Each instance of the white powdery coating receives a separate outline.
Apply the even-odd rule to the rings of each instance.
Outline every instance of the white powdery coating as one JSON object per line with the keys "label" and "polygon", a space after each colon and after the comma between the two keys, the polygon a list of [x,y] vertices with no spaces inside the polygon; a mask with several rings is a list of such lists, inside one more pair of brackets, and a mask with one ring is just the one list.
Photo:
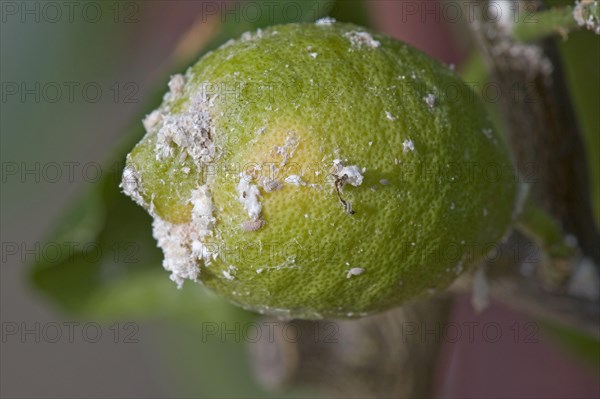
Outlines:
{"label": "white powdery coating", "polygon": [[262,205],[259,200],[260,192],[258,186],[250,183],[251,177],[244,173],[240,173],[240,180],[236,188],[238,195],[238,200],[244,207],[249,216],[253,220],[257,220],[262,210]]}
{"label": "white powdery coating", "polygon": [[428,94],[423,98],[425,102],[428,106],[431,110],[432,109],[435,107],[436,103],[437,100],[435,95],[431,93]]}
{"label": "white powdery coating", "polygon": [[578,26],[587,28],[592,31],[596,34],[600,34],[600,20],[590,11],[594,8],[600,7],[599,1],[587,1],[584,0],[577,2],[573,10],[573,17],[578,25]]}
{"label": "white powdery coating", "polygon": [[191,222],[183,224],[174,224],[166,221],[155,215],[153,223],[153,235],[164,254],[163,266],[166,270],[171,272],[170,279],[176,283],[180,289],[185,279],[197,281],[200,270],[200,264],[207,266],[216,258],[217,254],[211,252],[204,242],[205,238],[213,235],[213,228],[215,221],[213,214],[212,200],[207,184],[192,191],[190,201],[193,205]]}
{"label": "white powdery coating", "polygon": [[139,206],[146,207],[147,205],[140,193],[141,189],[141,176],[132,166],[128,166],[124,168],[122,176],[122,180],[119,186],[122,189],[123,193],[127,195],[135,201]]}
{"label": "white powdery coating", "polygon": [[162,250],[164,255],[163,266],[166,270],[171,272],[170,279],[176,283],[179,289],[181,288],[185,279],[196,281],[200,271],[198,264],[192,260],[190,249],[188,248],[189,240],[189,230],[190,226],[187,224],[173,224],[163,220],[159,217],[155,217],[153,223],[153,236],[157,240],[157,244]]}
{"label": "white powdery coating", "polygon": [[263,31],[259,28],[256,32],[252,32],[248,31],[243,33],[240,38],[242,42],[244,42],[262,38],[263,36]]}
{"label": "white powdery coating", "polygon": [[259,183],[262,188],[263,188],[266,193],[270,192],[277,191],[283,188],[283,184],[277,179],[272,180],[262,175],[259,179]]}
{"label": "white powdery coating", "polygon": [[354,186],[360,186],[363,181],[363,176],[360,169],[357,165],[352,165],[350,166],[346,166],[342,168],[339,174],[342,176],[346,176],[346,182]]}
{"label": "white powdery coating", "polygon": [[[186,278],[197,282],[201,265],[208,266],[219,255],[206,244],[206,238],[213,235],[213,229],[216,222],[210,189],[210,180],[205,184],[190,192],[190,196],[184,199],[192,204],[191,220],[187,223],[175,224],[162,219],[153,210],[153,204],[145,204],[140,194],[142,181],[141,175],[129,165],[124,170],[121,186],[124,192],[147,209],[154,218],[153,225],[153,235],[164,254],[163,267],[171,273],[170,277],[180,289]],[[170,157],[178,156],[171,161],[183,163],[189,157],[199,169],[205,164],[212,161],[216,155],[215,147],[211,139],[214,128],[207,109],[212,99],[205,93],[201,92],[190,97],[187,103],[187,107],[178,113],[171,113],[168,104],[148,115],[144,120],[144,126],[148,132],[156,133],[155,158],[161,162]],[[174,75],[169,82],[170,91],[165,96],[166,103],[182,95],[185,89],[186,79],[183,75]],[[187,174],[191,173],[188,166],[181,165],[180,172]]]}
{"label": "white powdery coating", "polygon": [[244,221],[241,225],[242,230],[246,232],[251,232],[259,230],[265,223],[265,221],[261,219],[256,220]]}
{"label": "white powdery coating", "polygon": [[338,179],[344,179],[344,184],[348,183],[354,186],[358,186],[362,184],[363,180],[363,174],[366,169],[362,167],[362,171],[357,165],[344,166],[343,160],[338,159],[333,160],[333,165],[330,171],[330,173]]}
{"label": "white powdery coating", "polygon": [[403,153],[411,152],[415,150],[415,147],[413,141],[411,139],[407,139],[402,142],[403,149]]}
{"label": "white powdery coating", "polygon": [[364,269],[362,268],[351,268],[348,272],[346,276],[347,279],[351,278],[352,276],[356,276],[361,275],[364,271]]}
{"label": "white powdery coating", "polygon": [[325,18],[318,19],[315,23],[315,25],[322,26],[334,25],[332,24],[336,23],[336,20],[334,18],[330,17],[323,17]]}
{"label": "white powdery coating", "polygon": [[180,74],[177,74],[172,76],[168,84],[172,98],[180,97],[183,92],[185,84],[185,80],[184,76]]}
{"label": "white powdery coating", "polygon": [[154,129],[162,120],[162,113],[158,110],[154,110],[154,111],[147,115],[143,120],[143,124],[146,131],[148,132]]}
{"label": "white powdery coating", "polygon": [[212,235],[212,231],[215,221],[213,214],[213,209],[212,198],[207,185],[202,185],[197,190],[193,190],[190,201],[193,205],[192,214],[192,222],[196,232],[197,232],[199,240],[204,240],[205,237]]}
{"label": "white powdery coating", "polygon": [[298,175],[290,175],[284,179],[284,182],[290,184],[298,186],[302,185],[303,182],[301,177]]}
{"label": "white powdery coating", "polygon": [[281,160],[280,167],[285,166],[289,160],[293,157],[294,153],[297,148],[299,144],[299,140],[292,131],[289,131],[286,136],[285,142],[283,146],[274,146],[273,151],[276,155],[282,157],[282,162]]}
{"label": "white powdery coating", "polygon": [[353,47],[362,47],[364,46],[370,48],[375,48],[379,47],[381,43],[373,38],[368,32],[360,31],[361,32],[354,31],[344,33],[344,37],[349,39]]}
{"label": "white powdery coating", "polygon": [[193,240],[191,244],[191,258],[194,263],[198,260],[202,260],[204,262],[204,266],[210,266],[213,259],[216,259],[217,253],[212,252],[209,247],[202,242],[198,240]]}
{"label": "white powdery coating", "polygon": [[[207,111],[208,104],[210,100],[206,94],[202,92],[190,98],[188,108],[180,113],[176,114],[169,113],[162,116],[162,125],[158,131],[155,149],[156,159],[160,161],[173,156],[175,148],[179,147],[186,156],[190,156],[196,165],[200,168],[203,164],[211,162],[214,159],[216,151],[211,139],[214,128],[212,124],[210,115]],[[184,160],[185,156],[179,159]]]}
{"label": "white powdery coating", "polygon": [[235,271],[236,273],[238,269],[235,266],[231,265],[230,265],[227,270],[222,271],[223,276],[228,280],[230,280],[230,281],[235,279]]}

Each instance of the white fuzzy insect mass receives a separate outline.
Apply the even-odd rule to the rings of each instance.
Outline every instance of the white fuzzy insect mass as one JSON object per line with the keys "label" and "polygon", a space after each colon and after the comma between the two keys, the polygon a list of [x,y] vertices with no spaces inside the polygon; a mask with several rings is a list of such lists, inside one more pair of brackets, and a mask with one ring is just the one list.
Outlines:
{"label": "white fuzzy insect mass", "polygon": [[435,106],[437,102],[437,99],[435,95],[431,93],[428,94],[423,98],[425,102],[430,109],[433,109]]}
{"label": "white fuzzy insect mass", "polygon": [[[149,211],[154,218],[153,225],[153,235],[164,254],[163,267],[171,273],[170,277],[180,289],[185,279],[197,281],[201,266],[209,266],[218,255],[205,241],[214,234],[215,217],[210,188],[210,180],[190,192],[189,197],[181,199],[192,204],[191,218],[190,222],[175,224],[163,219],[155,213],[153,198],[144,201],[142,175],[131,166],[124,169],[121,186],[124,192]],[[203,94],[196,95],[191,97],[186,108],[178,113],[168,113],[169,102],[182,95],[187,77],[180,75],[174,75],[169,82],[169,92],[165,97],[166,105],[146,116],[143,122],[147,131],[156,133],[155,156],[157,160],[182,164],[178,170],[185,174],[190,174],[190,168],[182,163],[189,159],[200,169],[206,163],[213,160],[217,153],[211,139],[214,127],[209,114],[206,110],[210,99]]]}
{"label": "white fuzzy insect mass", "polygon": [[348,272],[346,276],[347,279],[351,278],[352,276],[356,276],[361,275],[364,271],[364,269],[362,268],[351,268]]}
{"label": "white fuzzy insect mass", "polygon": [[141,180],[141,176],[132,166],[128,166],[124,168],[121,182],[119,186],[123,191],[123,193],[127,195],[133,199],[137,204],[145,208],[147,205],[142,196],[140,192]]}
{"label": "white fuzzy insect mass", "polygon": [[331,171],[332,175],[339,179],[343,178],[346,180],[343,182],[355,186],[359,186],[362,184],[364,176],[363,175],[365,168],[361,169],[356,165],[344,166],[344,162],[339,159],[334,159]]}
{"label": "white fuzzy insect mass", "polygon": [[185,84],[185,80],[184,76],[180,74],[177,74],[172,76],[168,84],[170,91],[171,95],[175,97],[180,96],[183,92],[183,91]]}
{"label": "white fuzzy insect mass", "polygon": [[349,39],[353,47],[362,47],[362,46],[370,48],[375,48],[380,47],[381,43],[373,38],[368,32],[360,31],[361,32],[354,31],[344,33],[344,36]]}
{"label": "white fuzzy insect mass", "polygon": [[405,139],[402,144],[404,153],[411,152],[415,150],[415,147],[413,141],[410,139]]}
{"label": "white fuzzy insect mass", "polygon": [[319,19],[314,23],[319,26],[325,26],[332,25],[337,21],[333,18],[329,17],[326,17]]}
{"label": "white fuzzy insect mass", "polygon": [[196,281],[200,271],[200,265],[209,266],[212,260],[216,258],[217,254],[212,252],[205,243],[206,237],[213,236],[214,219],[212,201],[208,187],[204,185],[192,191],[190,201],[193,205],[191,222],[186,224],[174,224],[166,221],[155,215],[153,225],[153,235],[164,254],[163,267],[172,273],[170,277],[180,289],[185,279]]}
{"label": "white fuzzy insect mass", "polygon": [[241,203],[251,219],[256,220],[259,216],[262,210],[262,205],[259,200],[260,195],[260,191],[257,185],[251,183],[251,177],[244,173],[240,174],[240,180],[236,187],[236,190],[238,194],[238,201]]}
{"label": "white fuzzy insect mass", "polygon": [[162,120],[162,114],[159,110],[155,110],[149,114],[143,119],[143,123],[145,130],[149,132],[150,131],[155,127],[159,125],[159,124]]}
{"label": "white fuzzy insect mass", "polygon": [[171,272],[170,279],[176,283],[179,289],[181,288],[185,279],[196,281],[200,271],[199,265],[192,261],[190,251],[187,246],[189,239],[189,225],[185,224],[173,224],[163,220],[155,216],[153,223],[153,235],[164,254],[163,266],[166,270]]}
{"label": "white fuzzy insect mass", "polygon": [[298,186],[302,185],[303,182],[301,177],[298,175],[291,175],[287,177],[286,177],[284,181],[284,182],[289,184]]}
{"label": "white fuzzy insect mass", "polygon": [[346,176],[347,178],[346,182],[354,186],[360,186],[363,181],[363,176],[360,169],[357,165],[347,166],[343,167],[339,173],[342,176]]}
{"label": "white fuzzy insect mass", "polygon": [[190,201],[193,205],[192,214],[192,221],[200,240],[202,240],[206,237],[212,234],[212,228],[215,222],[215,218],[213,216],[213,209],[212,198],[207,185],[202,185],[197,190],[193,190]]}

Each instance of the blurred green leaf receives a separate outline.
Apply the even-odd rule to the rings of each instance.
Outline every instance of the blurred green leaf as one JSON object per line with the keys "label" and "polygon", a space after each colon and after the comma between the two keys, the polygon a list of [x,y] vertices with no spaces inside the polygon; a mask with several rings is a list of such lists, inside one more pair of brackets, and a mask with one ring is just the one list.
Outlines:
{"label": "blurred green leaf", "polygon": [[600,227],[600,167],[600,118],[598,112],[600,108],[600,61],[600,37],[588,31],[582,31],[571,33],[566,41],[557,40],[563,57],[565,70],[571,93],[586,145],[588,168],[590,175],[590,182],[596,223]]}
{"label": "blurred green leaf", "polygon": [[[106,163],[101,180],[83,193],[71,206],[60,220],[48,243],[60,249],[60,257],[48,256],[40,256],[41,261],[32,267],[32,280],[38,288],[58,302],[66,311],[84,313],[90,299],[98,289],[131,273],[160,268],[161,255],[151,235],[151,219],[144,210],[120,193],[118,186],[120,180],[121,170],[118,163]],[[117,154],[122,157],[136,140],[128,139],[126,145],[121,145]],[[129,136],[139,138],[143,132],[136,128]]]}

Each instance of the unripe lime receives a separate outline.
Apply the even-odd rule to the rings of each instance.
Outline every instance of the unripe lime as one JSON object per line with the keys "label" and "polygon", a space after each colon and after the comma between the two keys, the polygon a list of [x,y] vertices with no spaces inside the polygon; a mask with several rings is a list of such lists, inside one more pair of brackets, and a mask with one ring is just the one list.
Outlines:
{"label": "unripe lime", "polygon": [[154,216],[153,233],[165,255],[163,264],[179,286],[185,278],[197,281],[245,308],[279,316],[304,318],[351,317],[383,310],[451,283],[463,269],[481,259],[509,228],[516,188],[508,155],[472,91],[448,68],[401,42],[368,31],[360,27],[325,19],[313,24],[289,24],[247,34],[202,57],[186,74],[173,76],[161,107],[145,119],[147,134],[128,156],[122,188]]}

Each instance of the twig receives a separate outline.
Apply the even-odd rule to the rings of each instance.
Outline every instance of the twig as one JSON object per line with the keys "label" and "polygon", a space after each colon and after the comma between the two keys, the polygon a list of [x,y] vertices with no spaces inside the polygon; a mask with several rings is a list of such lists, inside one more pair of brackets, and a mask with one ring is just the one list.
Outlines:
{"label": "twig", "polygon": [[530,14],[525,17],[519,18],[515,18],[512,22],[512,28],[510,33],[513,39],[520,41],[533,41],[541,39],[554,34],[558,34],[564,37],[571,31],[582,29],[587,29],[592,31],[597,34],[600,34],[600,6],[598,1],[584,0],[573,6],[558,7]]}
{"label": "twig", "polygon": [[[416,302],[382,313],[356,320],[333,320],[315,321],[297,320],[288,322],[271,321],[276,331],[270,335],[264,332],[261,340],[250,347],[253,367],[262,383],[273,390],[281,389],[292,386],[318,387],[336,397],[354,398],[375,397],[391,397],[422,398],[432,396],[434,364],[443,339],[435,330],[445,322],[452,303],[449,295],[442,295]],[[258,324],[268,326],[269,319]]]}
{"label": "twig", "polygon": [[[568,294],[567,278],[572,265],[567,263],[553,264],[556,260],[546,256],[535,243],[531,242],[529,238],[516,231],[498,249],[499,256],[491,261],[486,262],[485,268],[489,282],[489,297],[497,302],[502,303],[536,320],[543,320],[564,325],[594,337],[600,340],[600,327],[598,319],[600,315],[600,304],[596,301],[576,297]],[[460,293],[471,292],[474,278],[473,274],[466,274],[457,280],[448,290],[453,293]],[[552,268],[552,273],[548,273],[548,268]]]}
{"label": "twig", "polygon": [[[497,22],[486,20],[479,15],[470,26],[492,77],[500,87],[502,93],[514,93],[515,87],[524,88],[525,98],[517,98],[505,95],[500,98],[500,107],[507,126],[508,139],[518,168],[524,174],[535,168],[536,173],[530,191],[535,202],[555,219],[565,233],[575,236],[584,254],[600,265],[600,238],[594,220],[591,203],[586,155],[579,127],[564,78],[561,64],[555,44],[550,38],[534,44],[522,44],[512,40],[506,29]],[[520,1],[515,3],[522,9],[531,9],[531,4],[540,7],[540,1],[526,2]]]}
{"label": "twig", "polygon": [[[511,28],[505,21],[486,20],[482,12],[471,22],[471,27],[492,79],[499,85],[502,93],[513,93],[515,87],[524,88],[525,97],[517,98],[506,95],[500,99],[500,110],[507,129],[508,140],[517,167],[523,175],[535,168],[536,174],[530,185],[531,200],[542,212],[528,214],[524,222],[546,223],[544,213],[551,217],[551,241],[565,243],[564,237],[571,236],[575,239],[579,254],[593,260],[596,266],[600,265],[600,237],[594,221],[584,146],[556,47],[551,38],[528,44],[515,41],[511,35]],[[506,298],[519,298],[512,302],[521,309],[560,321],[598,336],[598,301],[573,298],[566,288],[579,259],[561,259],[565,248],[561,243],[554,258],[541,259],[533,272],[526,276],[521,275],[519,268],[520,259],[513,259],[511,263],[501,267],[497,264],[490,268],[503,271],[502,281],[492,282],[490,291]],[[511,3],[510,11],[516,12],[534,9],[541,13],[541,1],[519,1]],[[561,231],[564,240],[557,239],[555,231]],[[479,11],[486,5],[479,1]]]}

